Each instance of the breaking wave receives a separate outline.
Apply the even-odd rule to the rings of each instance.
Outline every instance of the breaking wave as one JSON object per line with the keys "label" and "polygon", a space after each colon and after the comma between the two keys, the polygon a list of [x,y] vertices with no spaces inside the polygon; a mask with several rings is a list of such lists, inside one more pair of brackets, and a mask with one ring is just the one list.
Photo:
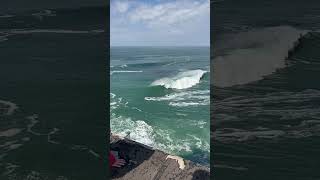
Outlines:
{"label": "breaking wave", "polygon": [[201,79],[206,72],[206,71],[201,70],[197,69],[199,70],[192,70],[178,73],[176,76],[170,78],[168,77],[159,79],[151,83],[151,86],[162,86],[168,89],[186,89],[191,87],[199,83]]}

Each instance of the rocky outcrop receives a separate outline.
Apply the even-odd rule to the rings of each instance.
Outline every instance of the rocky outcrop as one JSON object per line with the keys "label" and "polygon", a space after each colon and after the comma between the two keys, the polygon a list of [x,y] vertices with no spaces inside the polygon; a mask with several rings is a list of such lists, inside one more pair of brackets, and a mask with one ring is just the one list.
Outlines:
{"label": "rocky outcrop", "polygon": [[119,157],[123,158],[127,160],[127,165],[121,168],[116,168],[112,169],[112,179],[121,180],[210,180],[210,172],[209,168],[200,165],[184,159],[180,157],[176,156],[170,155],[159,150],[152,149],[152,148],[131,140],[124,138],[120,138],[117,136],[111,136],[111,151],[118,153]]}

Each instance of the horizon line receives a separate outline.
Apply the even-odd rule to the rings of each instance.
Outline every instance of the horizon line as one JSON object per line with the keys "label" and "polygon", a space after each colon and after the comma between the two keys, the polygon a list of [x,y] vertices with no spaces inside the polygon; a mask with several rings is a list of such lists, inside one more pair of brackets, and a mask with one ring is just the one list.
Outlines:
{"label": "horizon line", "polygon": [[147,45],[110,45],[110,47],[209,47],[212,45],[151,45],[153,46]]}

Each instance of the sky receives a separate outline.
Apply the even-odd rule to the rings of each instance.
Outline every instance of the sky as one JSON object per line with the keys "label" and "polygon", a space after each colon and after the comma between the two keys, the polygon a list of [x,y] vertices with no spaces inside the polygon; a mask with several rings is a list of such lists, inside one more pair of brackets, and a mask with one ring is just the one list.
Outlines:
{"label": "sky", "polygon": [[209,0],[111,0],[110,13],[110,42],[111,46],[210,46],[210,4]]}

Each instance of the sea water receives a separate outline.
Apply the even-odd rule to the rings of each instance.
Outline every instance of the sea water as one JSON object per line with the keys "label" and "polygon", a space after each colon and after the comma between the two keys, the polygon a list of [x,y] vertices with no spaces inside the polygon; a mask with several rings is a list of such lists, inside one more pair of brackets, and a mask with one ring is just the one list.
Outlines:
{"label": "sea water", "polygon": [[220,1],[213,4],[216,23],[211,25],[215,32],[215,40],[213,44],[214,57],[212,61],[212,85],[211,98],[212,118],[211,122],[213,146],[214,151],[212,164],[215,169],[216,177],[228,177],[232,179],[307,179],[319,179],[320,175],[317,170],[319,166],[318,150],[320,146],[320,85],[319,81],[320,73],[320,35],[319,31],[320,25],[320,16],[319,1],[312,0],[307,3],[303,1],[274,0],[270,1],[254,1],[250,0],[238,1]]}
{"label": "sea water", "polygon": [[163,151],[189,159],[206,165],[209,163],[210,141],[210,116],[209,112],[210,102],[210,93],[209,86],[210,80],[209,55],[210,47],[111,47],[110,86],[110,118],[111,132],[121,135]]}
{"label": "sea water", "polygon": [[[73,179],[105,179],[107,168],[102,162],[107,161],[106,152],[105,130],[108,125],[105,120],[107,115],[103,108],[106,104],[104,99],[106,74],[105,64],[106,50],[104,46],[107,35],[104,31],[103,25],[105,20],[101,19],[107,8],[82,8],[80,9],[46,9],[0,15],[0,124],[0,179],[58,179],[62,180]],[[81,18],[81,23],[74,21]]]}

